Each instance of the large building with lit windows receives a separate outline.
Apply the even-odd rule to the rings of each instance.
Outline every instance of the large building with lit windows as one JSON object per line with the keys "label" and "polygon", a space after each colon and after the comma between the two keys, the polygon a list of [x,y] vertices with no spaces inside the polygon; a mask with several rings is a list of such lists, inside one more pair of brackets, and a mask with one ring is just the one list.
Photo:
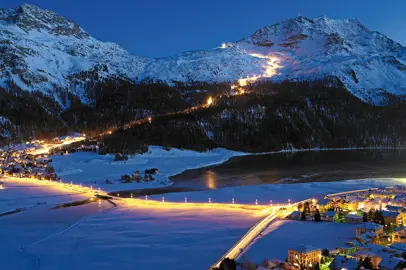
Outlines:
{"label": "large building with lit windows", "polygon": [[321,259],[321,249],[306,245],[299,245],[299,246],[292,248],[288,250],[288,262],[292,263],[294,265],[301,267],[301,268],[306,267],[311,267],[316,264],[319,264]]}

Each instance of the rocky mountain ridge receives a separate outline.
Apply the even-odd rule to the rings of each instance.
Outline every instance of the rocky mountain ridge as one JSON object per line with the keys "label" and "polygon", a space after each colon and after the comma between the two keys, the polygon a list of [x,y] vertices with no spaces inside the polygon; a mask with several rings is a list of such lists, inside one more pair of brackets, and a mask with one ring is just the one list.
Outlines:
{"label": "rocky mountain ridge", "polygon": [[0,51],[3,56],[0,62],[0,81],[2,86],[7,88],[10,83],[14,83],[23,90],[40,91],[52,96],[61,104],[65,104],[63,95],[58,94],[54,89],[62,89],[81,99],[85,103],[90,101],[85,89],[88,77],[78,75],[82,73],[96,73],[97,80],[114,77],[118,77],[136,81],[146,78],[165,81],[169,83],[174,81],[189,82],[195,81],[208,82],[231,82],[248,77],[281,81],[285,80],[298,81],[314,80],[327,76],[334,76],[340,79],[348,90],[356,96],[367,102],[380,105],[385,103],[387,95],[406,95],[406,49],[400,44],[377,32],[369,30],[356,19],[336,20],[325,17],[313,19],[299,17],[261,28],[251,35],[236,42],[224,43],[221,47],[203,51],[192,51],[166,58],[150,59],[133,55],[129,53],[117,44],[99,41],[92,37],[77,24],[51,11],[41,9],[35,6],[26,4],[13,9],[0,9]]}

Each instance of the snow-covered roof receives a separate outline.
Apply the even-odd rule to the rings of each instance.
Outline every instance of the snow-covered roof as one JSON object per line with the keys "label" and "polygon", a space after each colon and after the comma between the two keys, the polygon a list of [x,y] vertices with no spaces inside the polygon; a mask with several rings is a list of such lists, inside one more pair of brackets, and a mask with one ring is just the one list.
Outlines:
{"label": "snow-covered roof", "polygon": [[318,206],[319,205],[327,205],[329,202],[330,204],[330,201],[332,200],[323,198],[317,201]]}
{"label": "snow-covered roof", "polygon": [[362,234],[357,238],[363,241],[364,242],[369,242],[375,235],[374,233],[369,232]]}
{"label": "snow-covered roof", "polygon": [[323,215],[323,216],[334,217],[336,214],[336,212],[332,211],[326,211]]}
{"label": "snow-covered roof", "polygon": [[364,217],[354,214],[349,214],[345,217],[348,218],[361,219]]}
{"label": "snow-covered roof", "polygon": [[359,262],[360,261],[351,258],[347,258],[343,256],[339,255],[337,255],[331,264],[335,266],[334,268],[337,269],[357,269]]}
{"label": "snow-covered roof", "polygon": [[397,265],[400,265],[398,264],[404,261],[404,260],[400,258],[390,256],[388,257],[383,257],[380,263],[379,264],[380,268],[385,267],[385,269],[396,269]]}
{"label": "snow-covered roof", "polygon": [[377,256],[376,254],[370,251],[366,250],[360,250],[358,251],[354,254],[360,256],[365,257],[370,257]]}
{"label": "snow-covered roof", "polygon": [[292,248],[289,249],[292,250],[302,253],[307,253],[312,251],[321,250],[320,248],[312,247],[314,246],[306,245],[303,244]]}
{"label": "snow-covered roof", "polygon": [[384,226],[375,223],[369,222],[365,222],[363,223],[358,225],[357,228],[361,228],[369,230],[377,230],[383,227]]}
{"label": "snow-covered roof", "polygon": [[383,216],[386,217],[395,217],[399,216],[400,213],[396,211],[389,211],[383,210],[382,213]]}
{"label": "snow-covered roof", "polygon": [[400,251],[406,252],[406,244],[402,243],[398,242],[400,243],[391,244],[389,247],[397,250],[402,250]]}
{"label": "snow-covered roof", "polygon": [[396,229],[395,227],[393,231],[396,232],[400,231],[405,230],[405,227],[396,227]]}
{"label": "snow-covered roof", "polygon": [[387,205],[386,208],[387,210],[392,211],[396,211],[398,212],[404,210],[405,208],[401,206]]}

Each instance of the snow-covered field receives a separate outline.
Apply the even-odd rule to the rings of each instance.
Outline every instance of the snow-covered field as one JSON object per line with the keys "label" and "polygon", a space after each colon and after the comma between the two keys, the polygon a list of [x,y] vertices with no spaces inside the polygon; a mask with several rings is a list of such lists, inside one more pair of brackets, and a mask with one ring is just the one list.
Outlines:
{"label": "snow-covered field", "polygon": [[244,259],[260,264],[264,259],[273,259],[286,260],[288,249],[303,244],[310,245],[321,249],[325,248],[330,249],[341,247],[351,238],[355,238],[356,228],[356,224],[351,224],[328,222],[294,221],[284,220],[282,221],[277,221],[266,229],[262,234],[263,236],[256,239],[247,251],[241,256],[241,260]]}
{"label": "snow-covered field", "polygon": [[[158,187],[171,184],[169,177],[188,169],[192,169],[224,162],[233,156],[245,154],[224,149],[214,149],[204,153],[187,150],[172,149],[167,151],[157,146],[150,147],[151,153],[130,157],[128,161],[124,161],[114,162],[114,155],[99,155],[95,153],[86,152],[82,152],[61,156],[57,155],[52,157],[56,173],[60,177],[65,181],[90,185],[97,188],[99,187],[105,191],[127,190]],[[145,169],[150,169],[158,167],[160,174],[155,176],[156,180],[152,182],[144,183],[139,183],[123,184],[119,181],[121,175],[127,174],[131,174],[137,170],[140,170],[142,176]],[[106,178],[115,183],[112,184],[105,184]]]}
{"label": "snow-covered field", "polygon": [[[25,188],[15,180],[7,180],[6,189],[0,191],[1,198],[24,200],[36,198],[34,201],[48,200],[48,204],[35,206],[17,214],[0,217],[0,230],[1,234],[0,249],[1,256],[0,269],[14,270],[33,269],[36,260],[40,269],[64,269],[143,269],[160,270],[164,269],[205,270],[223,254],[257,221],[258,217],[237,211],[197,209],[187,207],[167,208],[154,208],[147,206],[128,205],[119,203],[116,209],[106,202],[100,205],[96,203],[80,206],[55,210],[49,210],[57,201],[48,198],[59,198],[57,202],[72,200],[65,190],[47,190],[43,187]],[[24,254],[18,250],[24,246]],[[17,182],[16,187],[11,186]]]}
{"label": "snow-covered field", "polygon": [[4,182],[4,189],[0,189],[0,213],[6,212],[17,208],[34,207],[43,204],[53,205],[66,202],[82,200],[88,197],[81,194],[68,190],[49,185],[45,182],[20,180],[16,178],[8,178],[0,180]]}

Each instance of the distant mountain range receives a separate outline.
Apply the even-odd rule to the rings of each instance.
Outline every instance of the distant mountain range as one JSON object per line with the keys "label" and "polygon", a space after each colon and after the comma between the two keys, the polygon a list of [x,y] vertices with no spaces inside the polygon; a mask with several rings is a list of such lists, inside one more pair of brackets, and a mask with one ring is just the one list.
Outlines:
{"label": "distant mountain range", "polygon": [[34,91],[41,91],[53,97],[62,104],[60,95],[54,89],[64,89],[86,103],[89,99],[84,87],[90,73],[98,79],[117,77],[133,81],[149,78],[170,83],[174,81],[189,82],[195,81],[206,82],[231,82],[248,77],[268,78],[274,81],[307,81],[329,76],[337,77],[352,94],[369,103],[380,104],[387,95],[401,96],[406,94],[406,48],[382,34],[368,29],[357,20],[334,20],[327,17],[312,19],[298,17],[259,29],[254,34],[235,42],[225,43],[220,47],[205,51],[191,51],[170,57],[153,59],[133,55],[115,43],[102,42],[92,37],[77,24],[51,11],[41,9],[32,5],[25,4],[13,9],[0,9],[0,85],[6,89],[13,83],[23,90]]}

